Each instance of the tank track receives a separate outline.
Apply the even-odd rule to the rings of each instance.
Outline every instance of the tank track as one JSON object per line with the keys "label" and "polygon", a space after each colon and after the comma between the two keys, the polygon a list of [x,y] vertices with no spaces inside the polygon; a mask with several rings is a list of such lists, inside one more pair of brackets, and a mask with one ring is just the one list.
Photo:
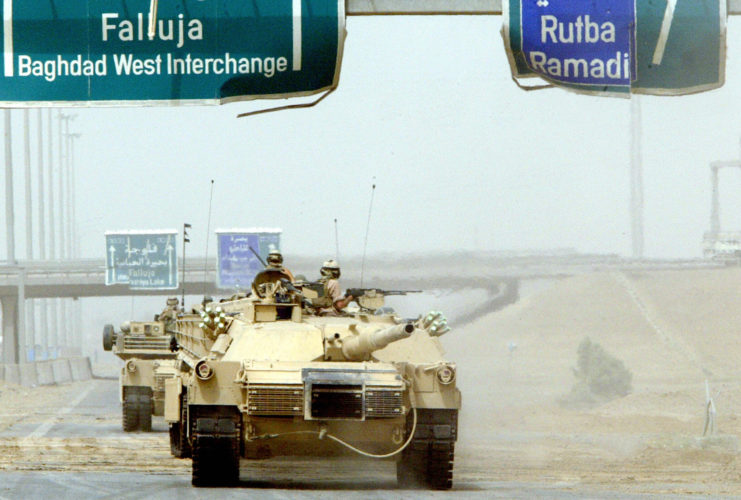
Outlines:
{"label": "tank track", "polygon": [[125,386],[124,389],[122,408],[122,427],[125,432],[132,432],[137,430],[141,430],[147,432],[151,431],[152,413],[152,391],[150,387],[130,386]]}
{"label": "tank track", "polygon": [[233,486],[239,482],[240,436],[239,416],[228,413],[205,417],[196,417],[193,428],[192,457],[192,486]]}
{"label": "tank track", "polygon": [[187,401],[184,389],[181,398],[181,412],[180,421],[175,423],[171,423],[169,430],[171,454],[177,458],[190,458],[192,455],[192,451],[190,443],[188,439],[187,426]]}
{"label": "tank track", "polygon": [[[439,409],[418,409],[417,426],[412,442],[403,452],[397,464],[397,480],[399,487],[405,488],[418,487],[426,487],[438,490],[446,490],[452,488],[455,440],[457,436],[457,410]],[[411,419],[409,420],[407,432],[411,432]]]}

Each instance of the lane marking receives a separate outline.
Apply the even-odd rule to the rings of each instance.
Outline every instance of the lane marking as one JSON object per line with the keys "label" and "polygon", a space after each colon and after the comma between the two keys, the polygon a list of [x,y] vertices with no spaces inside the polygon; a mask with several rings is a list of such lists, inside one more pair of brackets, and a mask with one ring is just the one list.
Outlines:
{"label": "lane marking", "polygon": [[660,65],[662,61],[666,44],[672,23],[677,0],[667,0],[667,3],[659,35],[653,56],[652,63],[655,65]]}
{"label": "lane marking", "polygon": [[67,406],[58,410],[53,416],[40,425],[23,439],[23,441],[35,438],[42,437],[55,425],[60,417],[69,413],[87,397],[91,393],[93,389],[97,388],[97,382],[94,382]]}
{"label": "lane marking", "polygon": [[7,77],[14,77],[14,64],[13,41],[13,21],[12,17],[13,7],[13,0],[3,0],[3,21],[4,41],[4,75]]}
{"label": "lane marking", "polygon": [[293,16],[293,63],[292,67],[293,71],[301,71],[302,67],[302,13],[301,0],[292,0]]}

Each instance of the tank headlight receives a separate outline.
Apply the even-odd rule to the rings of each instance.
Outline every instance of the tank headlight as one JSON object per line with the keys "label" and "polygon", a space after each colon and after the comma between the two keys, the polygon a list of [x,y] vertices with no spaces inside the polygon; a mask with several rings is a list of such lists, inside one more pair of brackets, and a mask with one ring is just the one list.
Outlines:
{"label": "tank headlight", "polygon": [[212,368],[206,360],[201,360],[196,364],[195,369],[195,374],[199,379],[204,381],[208,380],[212,377],[214,373]]}
{"label": "tank headlight", "polygon": [[133,360],[130,360],[126,362],[126,368],[128,372],[133,373],[137,370],[136,365]]}
{"label": "tank headlight", "polygon": [[451,384],[455,379],[456,375],[455,368],[449,365],[444,365],[438,369],[436,375],[438,380],[441,384],[446,385]]}

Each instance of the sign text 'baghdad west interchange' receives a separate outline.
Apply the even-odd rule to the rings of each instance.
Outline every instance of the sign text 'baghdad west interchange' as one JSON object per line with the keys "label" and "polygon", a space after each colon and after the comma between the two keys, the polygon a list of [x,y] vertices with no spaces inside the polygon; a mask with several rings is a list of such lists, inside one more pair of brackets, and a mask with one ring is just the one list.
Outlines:
{"label": "sign text 'baghdad west interchange'", "polygon": [[60,101],[79,104],[125,104],[129,101],[221,101],[228,99],[305,95],[328,89],[338,81],[342,42],[344,38],[344,4],[335,0],[256,0],[252,3],[233,0],[186,0],[182,2],[162,2],[150,37],[149,0],[97,1],[68,2],[61,6],[35,0],[24,2],[3,0],[3,84],[0,88],[0,102],[27,104]]}

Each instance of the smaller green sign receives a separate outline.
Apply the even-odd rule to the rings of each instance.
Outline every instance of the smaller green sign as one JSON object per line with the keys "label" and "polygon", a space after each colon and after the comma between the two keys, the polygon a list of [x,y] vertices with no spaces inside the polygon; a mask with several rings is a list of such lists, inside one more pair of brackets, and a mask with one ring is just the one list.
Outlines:
{"label": "smaller green sign", "polygon": [[123,284],[128,284],[131,289],[178,289],[178,267],[176,247],[177,230],[164,230],[162,231],[134,231],[106,232],[106,285]]}

